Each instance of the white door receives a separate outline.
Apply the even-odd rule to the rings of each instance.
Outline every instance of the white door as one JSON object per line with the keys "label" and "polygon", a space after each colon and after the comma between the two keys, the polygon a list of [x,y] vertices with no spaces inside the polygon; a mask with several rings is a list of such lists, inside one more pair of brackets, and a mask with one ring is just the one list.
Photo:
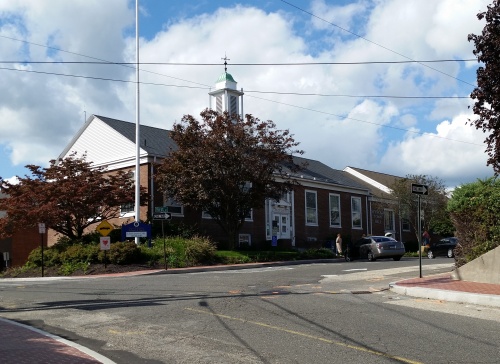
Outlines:
{"label": "white door", "polygon": [[290,220],[289,215],[283,214],[274,214],[273,217],[273,235],[277,236],[278,239],[290,239]]}

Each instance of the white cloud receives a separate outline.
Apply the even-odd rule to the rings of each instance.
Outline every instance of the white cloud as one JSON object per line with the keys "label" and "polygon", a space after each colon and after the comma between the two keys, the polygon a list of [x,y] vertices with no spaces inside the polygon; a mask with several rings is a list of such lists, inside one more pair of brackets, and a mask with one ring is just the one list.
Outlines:
{"label": "white cloud", "polygon": [[[141,65],[141,123],[168,129],[185,114],[197,115],[209,105],[208,90],[223,71],[221,56],[230,58],[228,70],[245,92],[244,111],[260,118],[274,120],[279,129],[290,129],[308,158],[314,158],[341,170],[348,165],[402,175],[410,173],[441,174],[452,181],[482,177],[486,173],[483,136],[469,126],[463,125],[468,100],[376,99],[346,96],[381,95],[419,96],[440,95],[463,95],[462,84],[454,78],[461,72],[475,72],[458,63],[431,64],[453,78],[418,64],[325,65],[303,66],[235,66],[239,63],[345,62],[405,60],[402,55],[420,60],[457,57],[472,58],[466,34],[480,32],[482,25],[475,18],[476,13],[486,8],[486,0],[457,0],[423,1],[419,0],[359,1],[340,6],[317,0],[304,7],[329,21],[357,32],[371,42],[352,36],[316,18],[306,17],[305,24],[314,26],[306,35],[299,32],[307,26],[295,27],[302,19],[295,9],[283,5],[279,12],[268,12],[251,6],[239,5],[204,13],[194,17],[170,18],[165,14],[163,26],[156,35],[141,39],[141,62],[217,63],[221,66]],[[83,123],[84,115],[96,114],[132,121],[135,115],[135,84],[0,70],[0,83],[10,87],[0,100],[0,142],[12,164],[46,164],[58,155]],[[67,53],[0,37],[0,47],[4,59],[85,61],[79,54],[114,61],[135,61],[135,39],[127,35],[133,32],[134,16],[128,0],[72,0],[70,14],[67,0],[35,1],[0,2],[0,36],[16,38],[73,52]],[[135,71],[127,67],[75,64],[42,65],[29,64],[21,67],[31,70],[134,81]],[[275,91],[283,93],[336,94],[344,97],[254,93],[250,91]],[[429,130],[435,121],[440,122],[429,135],[404,134],[404,129]],[[479,145],[459,143],[446,139],[432,138],[432,133],[450,139],[470,141]],[[143,9],[150,17],[159,16],[153,9]]]}
{"label": "white cloud", "polygon": [[409,174],[424,174],[436,176],[450,182],[450,186],[455,186],[469,181],[473,181],[477,178],[483,178],[493,176],[492,168],[486,166],[487,155],[485,153],[484,134],[465,122],[472,116],[465,114],[460,114],[450,121],[446,120],[437,125],[435,133],[426,133],[422,135],[413,133],[408,133],[405,139],[400,142],[393,143],[382,158],[378,168],[383,170],[390,171],[394,174],[403,176]]}

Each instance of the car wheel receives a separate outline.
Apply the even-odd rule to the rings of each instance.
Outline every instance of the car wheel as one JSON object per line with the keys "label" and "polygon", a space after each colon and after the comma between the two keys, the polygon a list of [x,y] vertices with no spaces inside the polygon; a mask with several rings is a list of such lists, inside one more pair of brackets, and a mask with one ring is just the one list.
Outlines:
{"label": "car wheel", "polygon": [[351,260],[351,259],[346,253],[345,257],[345,261],[347,262],[350,262]]}
{"label": "car wheel", "polygon": [[393,260],[396,261],[400,261],[402,257],[400,256],[396,257],[393,257]]}
{"label": "car wheel", "polygon": [[427,253],[427,255],[429,259],[433,259],[435,257],[432,251],[433,250],[429,250]]}
{"label": "car wheel", "polygon": [[367,254],[368,261],[374,261],[376,260],[372,252],[370,250]]}
{"label": "car wheel", "polygon": [[454,256],[453,249],[451,248],[449,248],[447,254],[448,258],[453,258]]}

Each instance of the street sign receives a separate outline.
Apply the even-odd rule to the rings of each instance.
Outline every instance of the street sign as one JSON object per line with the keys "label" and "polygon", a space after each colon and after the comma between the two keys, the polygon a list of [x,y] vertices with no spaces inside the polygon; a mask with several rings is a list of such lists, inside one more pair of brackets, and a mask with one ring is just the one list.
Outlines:
{"label": "street sign", "polygon": [[168,206],[163,206],[165,207],[155,207],[155,213],[168,213]]}
{"label": "street sign", "polygon": [[108,237],[100,237],[100,250],[110,250],[111,239]]}
{"label": "street sign", "polygon": [[428,195],[428,189],[429,189],[427,185],[415,184],[411,184],[411,192],[415,194],[426,195]]}
{"label": "street sign", "polygon": [[151,238],[151,225],[140,222],[133,222],[131,223],[126,225],[122,225],[121,234],[122,232],[122,240],[126,240],[126,238],[133,238],[138,237],[142,238],[144,237]]}
{"label": "street sign", "polygon": [[153,215],[153,219],[156,220],[170,220],[171,218],[171,213],[154,213]]}
{"label": "street sign", "polygon": [[108,236],[114,228],[113,227],[107,220],[102,220],[96,228],[96,231],[100,233],[101,236]]}
{"label": "street sign", "polygon": [[39,233],[42,234],[44,234],[46,232],[46,228],[45,223],[39,223],[38,225],[39,229]]}

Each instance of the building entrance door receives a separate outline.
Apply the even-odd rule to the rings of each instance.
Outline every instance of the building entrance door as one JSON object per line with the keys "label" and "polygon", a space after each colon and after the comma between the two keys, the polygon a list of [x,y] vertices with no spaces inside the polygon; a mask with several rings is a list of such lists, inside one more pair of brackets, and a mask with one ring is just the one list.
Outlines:
{"label": "building entrance door", "polygon": [[277,236],[278,239],[290,239],[290,219],[289,215],[283,214],[273,214],[273,235]]}

